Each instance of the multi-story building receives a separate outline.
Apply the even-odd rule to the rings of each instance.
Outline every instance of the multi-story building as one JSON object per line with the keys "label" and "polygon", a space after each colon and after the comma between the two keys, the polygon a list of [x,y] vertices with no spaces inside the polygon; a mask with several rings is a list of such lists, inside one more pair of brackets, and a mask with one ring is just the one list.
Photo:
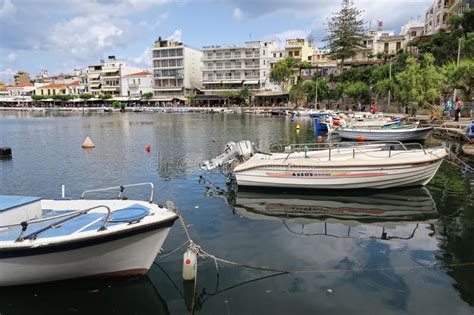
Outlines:
{"label": "multi-story building", "polygon": [[286,40],[285,53],[285,57],[291,57],[301,62],[307,62],[311,63],[315,51],[314,47],[310,46],[306,40],[299,38],[294,39],[290,39]]}
{"label": "multi-story building", "polygon": [[29,74],[26,72],[22,71],[18,71],[15,75],[14,73],[14,79],[15,85],[26,84],[27,84],[31,83],[31,79]]}
{"label": "multi-story building", "polygon": [[419,20],[410,20],[410,21],[401,27],[400,34],[402,36],[404,36],[404,41],[402,45],[402,46],[406,47],[414,38],[419,37],[424,35],[425,24],[423,21]]}
{"label": "multi-story building", "polygon": [[434,34],[440,30],[448,28],[448,19],[449,15],[448,11],[450,4],[454,0],[435,0],[433,4],[426,10],[425,17],[425,29],[424,31],[425,35],[430,35]]}
{"label": "multi-story building", "polygon": [[146,71],[143,71],[135,73],[129,74],[121,77],[121,96],[140,97],[146,93],[153,93],[153,77],[151,73]]}
{"label": "multi-story building", "polygon": [[92,94],[94,96],[109,94],[114,96],[118,96],[122,95],[121,78],[133,73],[143,72],[143,69],[128,66],[123,62],[116,59],[115,56],[109,56],[107,60],[100,63],[102,64],[88,66],[87,68],[75,70],[78,79],[85,87],[84,92]]}
{"label": "multi-story building", "polygon": [[270,76],[271,66],[270,60],[274,59],[272,54],[276,48],[274,41],[253,41],[241,46],[208,46],[203,48],[203,83],[205,94],[218,94],[223,90],[232,90],[236,91],[246,86],[254,90],[274,90],[275,86],[269,80]]}
{"label": "multi-story building", "polygon": [[383,36],[379,37],[376,43],[374,52],[377,54],[381,54],[382,53],[394,55],[400,50],[403,48],[403,43],[405,39],[406,38],[402,35],[391,35],[387,36]]}
{"label": "multi-story building", "polygon": [[201,70],[202,66],[201,58],[203,53],[198,50],[189,47],[180,42],[173,40],[162,40],[160,36],[155,43],[152,52],[153,75],[154,85],[154,97],[159,100],[170,100],[174,98],[178,98],[184,100],[184,96],[201,87],[202,74]]}
{"label": "multi-story building", "polygon": [[463,15],[464,12],[469,9],[474,8],[474,1],[472,0],[450,0],[450,3],[448,9],[448,14],[451,15],[459,15],[457,16]]}

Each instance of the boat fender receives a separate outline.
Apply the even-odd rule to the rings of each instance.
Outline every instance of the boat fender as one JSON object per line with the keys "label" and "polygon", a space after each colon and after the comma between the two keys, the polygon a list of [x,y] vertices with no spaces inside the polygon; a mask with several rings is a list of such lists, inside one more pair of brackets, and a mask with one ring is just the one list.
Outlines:
{"label": "boat fender", "polygon": [[145,150],[148,154],[151,150],[151,145],[149,144],[147,144],[145,148]]}
{"label": "boat fender", "polygon": [[299,130],[300,129],[300,125],[298,123],[296,126],[296,130]]}
{"label": "boat fender", "polygon": [[189,248],[188,248],[184,254],[183,255],[183,270],[182,274],[185,281],[190,281],[195,279],[196,278],[197,270],[197,256],[196,252]]}
{"label": "boat fender", "polygon": [[323,138],[321,135],[318,135],[317,137],[317,141],[320,142],[322,142]]}

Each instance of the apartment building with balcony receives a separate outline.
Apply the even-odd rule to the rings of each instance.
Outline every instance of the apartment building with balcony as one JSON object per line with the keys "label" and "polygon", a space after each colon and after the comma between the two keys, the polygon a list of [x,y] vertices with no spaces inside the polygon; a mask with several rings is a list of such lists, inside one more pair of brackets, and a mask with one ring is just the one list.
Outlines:
{"label": "apartment building with balcony", "polygon": [[155,43],[152,52],[153,76],[153,86],[155,99],[162,100],[170,100],[177,98],[184,101],[184,96],[192,92],[196,89],[201,87],[202,73],[201,74],[202,62],[202,52],[187,46],[181,42],[173,40],[162,40],[161,37]]}
{"label": "apartment building with balcony", "polygon": [[271,83],[270,77],[272,54],[276,49],[276,44],[272,41],[252,41],[239,46],[211,46],[203,47],[203,88],[206,94],[218,94],[223,90],[232,90],[236,91],[246,86],[253,90],[275,90],[276,86]]}
{"label": "apartment building with balcony", "polygon": [[457,16],[463,15],[464,12],[472,8],[474,8],[474,0],[451,0],[448,9],[448,14],[451,15],[459,15]]}
{"label": "apartment building with balcony", "polygon": [[404,37],[403,47],[404,46],[405,47],[414,39],[418,37],[424,36],[425,24],[423,21],[419,20],[410,20],[409,22],[402,26],[400,31],[400,35]]}
{"label": "apartment building with balcony", "polygon": [[450,15],[448,11],[450,7],[453,0],[435,0],[425,12],[425,27],[424,31],[425,35],[431,35],[436,33],[442,29],[448,29],[448,19]]}
{"label": "apartment building with balcony", "polygon": [[143,72],[144,70],[139,68],[127,66],[126,63],[116,59],[115,56],[109,56],[107,60],[103,61],[103,59],[100,64],[91,65],[84,69],[80,69],[76,70],[78,79],[85,87],[84,92],[89,93],[96,97],[102,95],[109,94],[114,96],[118,96],[122,95],[121,79],[125,76],[135,73]]}

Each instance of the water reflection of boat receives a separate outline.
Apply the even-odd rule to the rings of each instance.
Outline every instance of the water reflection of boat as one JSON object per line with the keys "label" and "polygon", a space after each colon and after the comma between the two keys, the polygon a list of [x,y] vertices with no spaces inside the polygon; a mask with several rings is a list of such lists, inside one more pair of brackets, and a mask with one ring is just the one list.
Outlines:
{"label": "water reflection of boat", "polygon": [[64,314],[68,313],[85,314],[169,314],[168,306],[150,280],[146,277],[138,278],[110,279],[86,279],[57,282],[53,284],[34,285],[17,287],[12,287],[0,289],[0,313],[5,314]]}
{"label": "water reflection of boat", "polygon": [[[230,202],[238,214],[253,220],[281,220],[285,223],[303,224],[324,223],[326,232],[313,234],[328,234],[327,227],[332,224],[338,225],[342,224],[349,227],[368,225],[382,226],[384,228],[392,228],[409,223],[427,222],[438,217],[436,205],[431,195],[427,189],[422,187],[392,191],[385,191],[375,192],[370,191],[356,194],[348,192],[341,193],[327,192],[315,194],[275,194],[240,191],[236,193],[235,199]],[[348,233],[340,233],[348,238]],[[381,237],[387,236],[384,230]]]}
{"label": "water reflection of boat", "polygon": [[320,220],[333,219],[344,221],[349,220],[355,220],[361,222],[379,222],[391,220],[414,221],[435,218],[437,217],[436,205],[429,192],[426,188],[413,188],[387,192],[389,191],[358,193],[359,194],[326,192],[317,194],[274,194],[240,191],[236,195],[234,207],[238,212],[245,216],[253,219],[277,217],[283,217],[289,219],[316,219]]}

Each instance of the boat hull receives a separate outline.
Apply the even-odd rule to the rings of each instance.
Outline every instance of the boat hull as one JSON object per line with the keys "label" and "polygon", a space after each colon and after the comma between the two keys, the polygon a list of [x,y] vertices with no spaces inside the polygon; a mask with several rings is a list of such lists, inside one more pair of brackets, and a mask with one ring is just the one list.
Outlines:
{"label": "boat hull", "polygon": [[239,186],[269,187],[315,189],[382,189],[394,187],[400,187],[419,186],[426,185],[436,173],[442,162],[441,159],[432,161],[415,164],[411,163],[407,164],[373,166],[369,167],[365,166],[355,167],[318,167],[300,168],[282,167],[281,169],[269,168],[257,168],[234,173]]}
{"label": "boat hull", "polygon": [[349,139],[353,140],[357,140],[361,139],[373,141],[403,141],[420,140],[424,140],[428,137],[432,130],[431,126],[425,128],[407,129],[393,130],[389,129],[383,130],[384,129],[379,130],[349,129],[348,128],[339,130],[338,133],[341,138]]}
{"label": "boat hull", "polygon": [[158,253],[171,228],[172,222],[162,226],[147,227],[141,231],[113,237],[106,240],[98,238],[85,241],[87,246],[72,243],[60,246],[51,246],[48,251],[47,244],[25,250],[13,252],[0,252],[0,286],[8,286],[28,284],[102,275],[131,275],[146,274]]}

